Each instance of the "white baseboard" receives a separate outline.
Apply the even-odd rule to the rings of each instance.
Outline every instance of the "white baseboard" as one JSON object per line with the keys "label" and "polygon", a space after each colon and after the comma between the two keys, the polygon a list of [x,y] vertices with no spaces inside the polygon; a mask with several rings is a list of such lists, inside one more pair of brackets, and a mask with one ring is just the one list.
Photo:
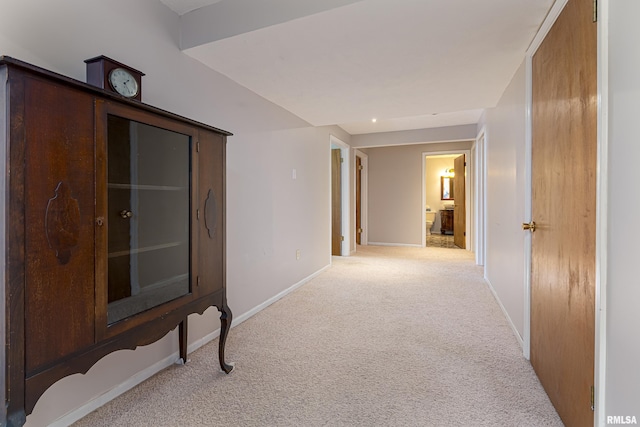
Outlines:
{"label": "white baseboard", "polygon": [[232,327],[236,326],[251,317],[295,290],[308,282],[319,275],[326,270],[331,267],[331,265],[327,265],[310,275],[288,288],[269,299],[243,314],[237,317],[233,317],[233,323]]}
{"label": "white baseboard", "polygon": [[370,246],[384,246],[405,247],[413,247],[420,248],[424,247],[424,245],[418,244],[410,244],[396,243],[376,242],[368,242],[369,247]]}
{"label": "white baseboard", "polygon": [[509,324],[516,338],[522,349],[524,349],[524,342],[522,337],[518,331],[509,314],[503,305],[494,288],[489,280],[485,276],[485,280],[489,289],[497,302]]}
{"label": "white baseboard", "polygon": [[159,372],[175,363],[179,356],[178,351],[161,360],[134,375],[124,382],[118,385],[101,395],[89,401],[82,406],[74,410],[59,418],[47,427],[67,427],[120,395],[131,389]]}
{"label": "white baseboard", "polygon": [[[112,400],[141,383],[152,376],[175,363],[179,360],[179,353],[177,351],[130,377],[128,380],[118,385],[101,395],[89,401],[80,407],[70,412],[59,418],[49,425],[49,427],[65,427],[70,425]],[[231,328],[233,328],[308,282],[323,272],[331,266],[327,265],[319,270],[250,310],[237,317],[233,317]],[[200,339],[195,341],[188,345],[188,354],[198,349],[218,337],[220,333],[220,327]]]}

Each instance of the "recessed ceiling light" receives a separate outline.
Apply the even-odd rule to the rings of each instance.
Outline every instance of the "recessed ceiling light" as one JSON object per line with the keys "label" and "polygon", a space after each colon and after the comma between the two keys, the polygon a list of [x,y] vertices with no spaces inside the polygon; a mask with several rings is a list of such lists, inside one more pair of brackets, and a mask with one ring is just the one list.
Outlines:
{"label": "recessed ceiling light", "polygon": [[374,123],[378,122],[377,121],[377,118],[372,118],[371,122],[372,121]]}

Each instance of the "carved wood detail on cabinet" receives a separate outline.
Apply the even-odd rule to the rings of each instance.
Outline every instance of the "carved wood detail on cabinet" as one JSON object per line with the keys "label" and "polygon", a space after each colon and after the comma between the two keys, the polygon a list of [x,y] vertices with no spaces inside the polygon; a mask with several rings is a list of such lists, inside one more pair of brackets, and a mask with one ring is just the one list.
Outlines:
{"label": "carved wood detail on cabinet", "polygon": [[207,228],[208,232],[210,238],[215,238],[216,232],[216,223],[217,211],[216,207],[217,205],[215,196],[212,189],[209,189],[205,203],[205,224]]}
{"label": "carved wood detail on cabinet", "polygon": [[6,199],[2,214],[6,222],[4,281],[5,304],[0,305],[0,318],[6,319],[1,335],[6,342],[0,356],[7,368],[0,372],[0,395],[4,401],[0,415],[0,425],[22,426],[42,394],[55,382],[74,373],[86,373],[99,359],[114,351],[150,344],[180,326],[180,357],[187,358],[187,316],[216,305],[221,315],[219,365],[228,374],[233,366],[224,360],[224,347],[233,317],[226,301],[225,254],[225,167],[226,137],[232,134],[5,56],[0,58],[0,124],[0,145],[6,154],[2,162]]}

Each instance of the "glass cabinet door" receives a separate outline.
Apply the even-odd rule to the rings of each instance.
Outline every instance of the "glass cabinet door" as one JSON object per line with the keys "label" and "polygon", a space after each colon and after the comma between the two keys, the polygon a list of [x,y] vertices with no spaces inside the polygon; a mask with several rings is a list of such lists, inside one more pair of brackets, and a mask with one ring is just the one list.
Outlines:
{"label": "glass cabinet door", "polygon": [[108,299],[107,320],[110,324],[190,293],[190,206],[191,164],[190,160],[191,144],[190,136],[109,114],[107,123],[108,217]]}

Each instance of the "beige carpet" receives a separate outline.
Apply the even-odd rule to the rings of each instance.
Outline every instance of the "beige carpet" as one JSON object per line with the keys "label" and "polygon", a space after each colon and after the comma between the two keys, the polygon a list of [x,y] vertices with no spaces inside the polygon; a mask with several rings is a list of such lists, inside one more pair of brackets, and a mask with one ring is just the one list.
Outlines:
{"label": "beige carpet", "polygon": [[227,357],[237,365],[230,376],[220,372],[217,362],[217,340],[190,354],[190,364],[169,368],[74,424],[78,427],[121,426],[541,426],[563,426],[559,419],[482,277],[482,268],[474,265],[472,255],[466,251],[440,248],[359,247],[356,256],[333,259],[333,267],[296,291],[231,330],[227,344]]}
{"label": "beige carpet", "polygon": [[454,243],[454,235],[448,235],[433,233],[426,236],[426,246],[429,247],[457,248]]}

